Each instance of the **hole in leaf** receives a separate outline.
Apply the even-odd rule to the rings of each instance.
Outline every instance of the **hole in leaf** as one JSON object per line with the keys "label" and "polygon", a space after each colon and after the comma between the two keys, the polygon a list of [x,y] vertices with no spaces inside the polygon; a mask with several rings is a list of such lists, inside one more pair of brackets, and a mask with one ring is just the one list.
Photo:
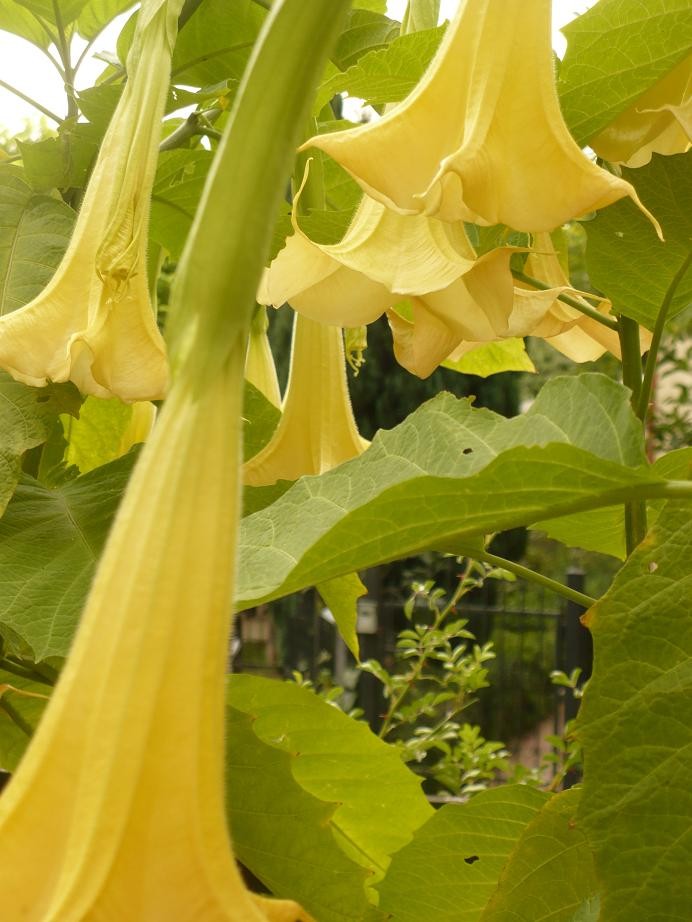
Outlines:
{"label": "hole in leaf", "polygon": [[473,449],[471,448],[466,448],[461,452],[465,455],[467,455],[473,453]]}
{"label": "hole in leaf", "polygon": [[479,856],[475,855],[473,855],[464,859],[464,862],[470,865],[479,860]]}
{"label": "hole in leaf", "polygon": [[36,397],[36,402],[39,403],[44,403],[49,401],[50,397],[47,395],[40,395]]}

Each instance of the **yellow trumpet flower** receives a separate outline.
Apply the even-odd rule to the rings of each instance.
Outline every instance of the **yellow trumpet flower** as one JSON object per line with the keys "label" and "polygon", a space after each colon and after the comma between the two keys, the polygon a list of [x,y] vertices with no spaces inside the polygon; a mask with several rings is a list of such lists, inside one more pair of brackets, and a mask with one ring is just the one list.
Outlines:
{"label": "yellow trumpet flower", "polygon": [[267,333],[268,323],[265,306],[258,305],[255,309],[250,334],[246,359],[245,378],[252,384],[273,404],[278,408],[281,404],[281,398],[276,369]]}
{"label": "yellow trumpet flower", "polygon": [[[0,886],[3,922],[66,922],[70,920],[172,922],[253,922],[280,917],[287,905],[269,903],[261,911],[239,876],[228,840],[223,803],[224,679],[236,535],[234,526],[239,502],[236,470],[241,406],[241,360],[198,394],[182,383],[173,389],[135,471],[99,567],[67,665],[24,761],[0,800]],[[307,918],[293,905],[291,919]]]}
{"label": "yellow trumpet flower", "polygon": [[336,326],[329,326],[295,314],[290,370],[281,420],[271,439],[264,448],[244,465],[243,477],[245,485],[258,486],[273,484],[279,480],[295,480],[304,475],[320,474],[360,454],[370,444],[359,435],[348,392],[342,329]]}
{"label": "yellow trumpet flower", "polygon": [[604,159],[630,167],[640,167],[649,162],[653,153],[668,155],[686,152],[692,144],[692,56],[689,56],[667,75],[638,98],[635,103],[622,113],[608,126],[590,141],[590,146]]}
{"label": "yellow trumpet flower", "polygon": [[554,81],[550,28],[551,0],[462,0],[435,58],[417,87],[402,103],[389,109],[380,120],[350,130],[315,136],[302,146],[316,146],[337,160],[369,195],[403,214],[425,214],[451,222],[462,220],[483,225],[505,224],[522,232],[548,231],[577,216],[604,207],[625,196],[630,196],[658,227],[654,219],[642,206],[633,187],[590,161],[570,136],[561,114]]}
{"label": "yellow trumpet flower", "polygon": [[[411,372],[425,378],[446,358],[455,357],[479,344],[526,335],[555,336],[588,319],[555,300],[560,293],[571,289],[565,276],[537,275],[552,286],[548,291],[526,290],[515,286],[510,269],[511,247],[499,248],[477,257],[461,223],[448,223],[421,215],[399,215],[365,195],[341,242],[324,246],[308,239],[294,220],[294,233],[263,276],[257,300],[277,306],[287,301],[300,313],[321,323],[348,326],[370,323],[386,311],[392,330],[397,361]],[[406,299],[410,316],[404,316],[392,308]]]}
{"label": "yellow trumpet flower", "polygon": [[128,80],[103,141],[84,198],[67,251],[49,284],[31,303],[0,319],[0,366],[24,383],[35,386],[72,379],[82,393],[102,397],[116,396],[127,402],[163,398],[168,385],[168,368],[165,346],[157,327],[148,292],[146,254],[151,190],[155,173],[160,130],[170,74],[170,62],[182,0],[144,0],[128,61]]}

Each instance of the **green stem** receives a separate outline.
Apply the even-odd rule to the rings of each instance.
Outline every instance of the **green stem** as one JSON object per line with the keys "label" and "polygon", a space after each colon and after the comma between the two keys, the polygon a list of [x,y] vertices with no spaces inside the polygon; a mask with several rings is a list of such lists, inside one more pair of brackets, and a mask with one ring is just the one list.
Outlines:
{"label": "green stem", "polygon": [[644,423],[648,413],[657,361],[660,342],[669,310],[678,286],[692,263],[692,250],[691,250],[674,276],[666,292],[657,316],[647,357],[644,372],[638,403],[636,409],[637,415]]}
{"label": "green stem", "polygon": [[4,657],[0,657],[0,669],[20,677],[45,684],[52,684],[48,678],[34,669],[15,662]]}
{"label": "green stem", "polygon": [[63,123],[63,119],[47,108],[15,87],[1,79],[0,86],[13,94],[39,111],[47,117],[54,121],[59,125]]}
{"label": "green stem", "polygon": [[440,0],[409,0],[402,21],[401,34],[408,34],[412,32],[431,29],[435,28],[438,24],[440,4]]}
{"label": "green stem", "polygon": [[204,124],[203,121],[214,122],[222,113],[221,108],[213,108],[204,113],[191,113],[184,122],[162,141],[159,147],[159,151],[165,151],[185,147],[188,141],[195,137],[205,135],[217,140],[221,140],[221,133]]}
{"label": "green stem", "polygon": [[4,710],[5,712],[15,725],[26,735],[30,738],[33,736],[33,729],[31,726],[21,715],[6,699],[6,695],[2,695],[0,698],[0,709]]}
{"label": "green stem", "polygon": [[56,44],[62,62],[64,81],[68,107],[68,118],[75,118],[80,114],[76,99],[75,83],[75,71],[72,65],[70,45],[63,25],[60,7],[58,0],[53,0],[53,6],[56,25],[58,32],[58,40]]}
{"label": "green stem", "polygon": [[[577,299],[565,294],[558,294],[556,298],[584,314],[604,326],[614,331],[618,331],[618,324],[616,320],[609,316],[602,314],[595,308],[590,305],[585,301]],[[518,270],[512,269],[512,274],[514,278],[527,284],[533,288],[540,290],[551,290],[554,286],[544,283]]]}
{"label": "green stem", "polygon": [[[620,315],[618,319],[618,334],[621,348],[623,384],[630,389],[632,406],[636,413],[639,401],[642,387],[641,344],[638,323],[631,318]],[[642,499],[625,503],[625,528],[626,550],[629,555],[645,536],[647,529],[647,521],[646,504]]]}
{"label": "green stem", "polygon": [[468,554],[476,559],[509,571],[521,578],[538,584],[561,596],[582,606],[589,609],[597,600],[589,596],[517,563],[485,551],[480,551],[475,548],[469,550]]}

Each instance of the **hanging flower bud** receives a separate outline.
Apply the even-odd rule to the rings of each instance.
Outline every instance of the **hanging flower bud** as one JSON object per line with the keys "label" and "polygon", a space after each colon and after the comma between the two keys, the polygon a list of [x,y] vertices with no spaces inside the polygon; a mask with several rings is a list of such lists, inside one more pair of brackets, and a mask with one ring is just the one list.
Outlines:
{"label": "hanging flower bud", "polygon": [[630,184],[602,169],[585,156],[571,137],[561,115],[554,80],[550,26],[551,0],[463,0],[430,67],[414,91],[377,121],[345,131],[318,135],[303,145],[319,147],[342,165],[369,195],[403,214],[427,214],[450,222],[462,220],[483,225],[505,224],[522,232],[549,231],[572,218],[604,207],[627,195],[648,215]]}
{"label": "hanging flower bud", "polygon": [[295,320],[289,377],[281,420],[269,443],[244,465],[244,481],[246,485],[258,486],[271,484],[279,480],[295,480],[304,475],[322,473],[360,454],[369,444],[358,433],[348,393],[342,332],[339,327],[324,325],[297,314]]}
{"label": "hanging flower bud", "polygon": [[252,384],[273,404],[278,408],[281,404],[281,398],[276,369],[267,333],[268,329],[268,320],[265,306],[257,305],[253,317],[248,346],[245,370],[245,378]]}
{"label": "hanging flower bud", "polygon": [[168,368],[165,347],[157,327],[148,291],[146,257],[151,190],[156,169],[162,117],[169,82],[171,56],[182,0],[145,0],[139,15],[133,44],[128,59],[128,80],[104,138],[84,198],[67,251],[49,284],[31,303],[0,319],[0,366],[24,383],[40,387],[48,382],[72,380],[82,393],[102,397],[116,396],[127,402],[163,398],[168,384]]}

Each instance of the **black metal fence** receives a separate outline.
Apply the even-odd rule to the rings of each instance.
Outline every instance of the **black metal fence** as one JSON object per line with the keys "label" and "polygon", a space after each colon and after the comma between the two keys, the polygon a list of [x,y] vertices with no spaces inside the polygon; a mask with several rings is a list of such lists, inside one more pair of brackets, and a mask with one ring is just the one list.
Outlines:
{"label": "black metal fence", "polygon": [[[557,669],[569,675],[575,667],[581,667],[584,680],[590,674],[591,637],[579,620],[584,609],[547,591],[523,584],[492,581],[458,605],[457,615],[468,619],[468,627],[479,644],[492,643],[495,657],[488,665],[490,686],[478,693],[478,701],[464,714],[467,721],[480,724],[484,737],[504,742],[517,760],[529,767],[537,767],[550,748],[545,737],[562,732],[565,722],[575,716],[578,705],[570,689],[552,684],[549,674]],[[327,610],[314,592],[308,592],[277,602],[271,610],[262,607],[239,617],[234,670],[286,677],[295,671],[315,682],[332,681],[351,690],[348,705],[360,707],[371,726],[376,730],[385,707],[380,683],[373,675],[358,672]],[[397,633],[406,625],[401,602],[383,601],[377,570],[365,575],[369,594],[359,601],[358,626],[361,659],[375,658],[392,670]],[[584,574],[574,570],[566,575],[568,585],[582,591]]]}

